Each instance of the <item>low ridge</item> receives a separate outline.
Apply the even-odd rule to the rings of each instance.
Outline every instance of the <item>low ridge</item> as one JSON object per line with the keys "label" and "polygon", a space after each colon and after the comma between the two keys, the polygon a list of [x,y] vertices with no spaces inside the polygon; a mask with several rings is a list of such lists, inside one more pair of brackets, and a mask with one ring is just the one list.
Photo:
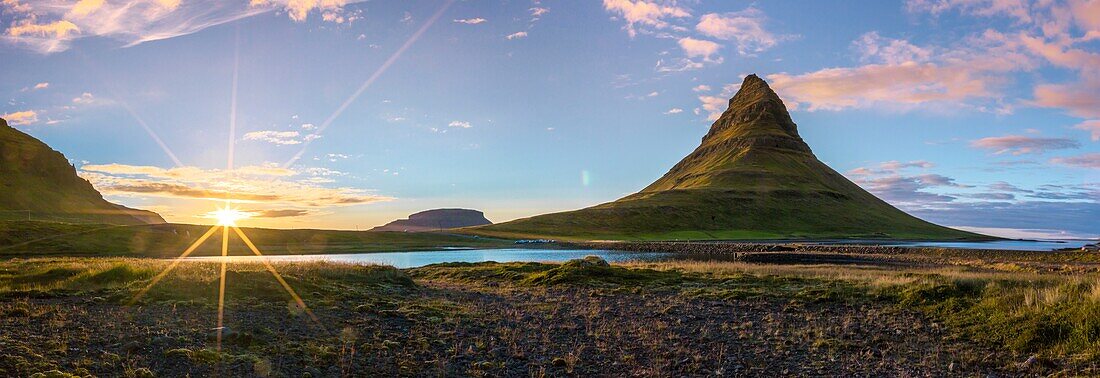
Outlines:
{"label": "low ridge", "polygon": [[133,224],[157,224],[166,222],[157,214],[148,211],[133,209],[108,202],[88,181],[78,176],[76,170],[61,153],[52,149],[44,143],[24,133],[9,126],[6,120],[0,119],[0,220],[30,220],[74,223]]}
{"label": "low ridge", "polygon": [[976,239],[984,236],[932,224],[905,213],[869,193],[820,161],[798,134],[797,127],[779,96],[757,75],[748,75],[729,103],[729,107],[712,125],[699,146],[660,178],[639,192],[615,201],[580,210],[536,216],[468,230],[472,233],[505,237],[549,237],[583,239],[718,239],[807,238]]}
{"label": "low ridge", "polygon": [[438,231],[446,229],[476,226],[492,224],[481,211],[468,209],[433,209],[412,214],[406,219],[395,220],[382,226],[375,227],[370,231],[388,231],[411,232]]}

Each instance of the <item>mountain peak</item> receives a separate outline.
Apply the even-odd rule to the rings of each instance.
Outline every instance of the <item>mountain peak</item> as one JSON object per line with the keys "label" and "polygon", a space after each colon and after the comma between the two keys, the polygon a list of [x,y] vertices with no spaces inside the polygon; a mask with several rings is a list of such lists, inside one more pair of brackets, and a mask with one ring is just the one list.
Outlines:
{"label": "mountain peak", "polygon": [[2,125],[4,127],[10,127],[8,123],[5,119],[1,118],[0,119],[0,125]]}
{"label": "mountain peak", "polygon": [[703,139],[705,145],[709,141],[717,141],[733,139],[759,138],[764,137],[771,139],[789,139],[794,144],[796,149],[809,151],[809,147],[804,145],[797,131],[797,127],[787,110],[782,100],[770,87],[765,80],[754,74],[745,77],[738,91],[729,101],[728,109],[713,123],[709,132]]}
{"label": "mountain peak", "polygon": [[655,239],[705,238],[710,239],[766,238],[837,238],[895,237],[940,239],[971,238],[977,235],[938,226],[911,216],[880,200],[817,159],[808,146],[798,135],[796,126],[779,96],[758,75],[748,75],[729,103],[729,107],[714,123],[700,145],[660,178],[640,191],[615,201],[575,211],[542,215],[479,228],[470,232],[498,236],[528,238]]}

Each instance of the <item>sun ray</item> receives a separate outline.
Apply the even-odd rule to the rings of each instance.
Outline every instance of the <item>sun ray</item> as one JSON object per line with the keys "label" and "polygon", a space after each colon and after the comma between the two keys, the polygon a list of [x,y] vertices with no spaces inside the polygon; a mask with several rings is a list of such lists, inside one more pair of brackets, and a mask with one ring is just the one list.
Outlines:
{"label": "sun ray", "polygon": [[283,287],[302,310],[316,323],[324,329],[325,328],[314,313],[309,308],[294,290],[277,271],[274,267],[246,235],[246,234],[237,227],[232,227],[236,233],[256,256],[260,257],[260,260],[265,267]]}
{"label": "sun ray", "polygon": [[226,279],[226,271],[228,256],[229,226],[223,225],[221,257],[222,256],[220,268],[219,290],[218,303],[216,347],[218,351],[221,351],[222,339],[224,327],[223,325],[224,313],[224,307]]}
{"label": "sun ray", "polygon": [[[435,23],[452,4],[455,0],[447,0],[414,34],[410,36],[404,44],[396,51],[350,96],[320,125],[315,133],[320,134],[337,118],[367,89],[409,48]],[[282,165],[283,168],[288,168],[294,165],[303,155],[313,140],[308,138],[303,144],[301,149],[292,158]]]}
{"label": "sun ray", "polygon": [[240,37],[238,28],[235,35],[234,65],[231,90],[230,116],[229,123],[229,137],[227,153],[227,169],[232,171],[234,167],[235,147],[235,138],[237,121],[238,86],[240,58]]}
{"label": "sun ray", "polygon": [[219,226],[216,225],[211,227],[208,231],[192,244],[164,270],[153,278],[150,283],[136,294],[135,297],[127,303],[131,305],[135,303],[149,291],[154,286],[175,268],[180,263],[200,246],[216,231]]}

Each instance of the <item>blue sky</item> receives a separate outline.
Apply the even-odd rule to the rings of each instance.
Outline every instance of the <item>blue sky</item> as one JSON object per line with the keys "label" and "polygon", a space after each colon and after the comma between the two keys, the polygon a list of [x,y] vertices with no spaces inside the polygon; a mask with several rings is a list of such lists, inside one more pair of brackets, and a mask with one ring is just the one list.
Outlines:
{"label": "blue sky", "polygon": [[[495,222],[614,200],[646,186],[693,149],[746,73],[756,73],[768,80],[790,108],[801,133],[821,160],[894,205],[941,224],[1012,236],[1098,236],[1100,166],[1100,1],[932,0],[846,2],[744,1],[293,1],[9,1],[0,12],[0,90],[8,98],[0,111],[11,123],[66,154],[85,177],[116,202],[160,212],[171,221],[197,223],[229,193],[257,215],[245,225],[284,227],[366,228],[431,207],[480,208]],[[233,143],[232,169],[228,161],[230,139]]]}

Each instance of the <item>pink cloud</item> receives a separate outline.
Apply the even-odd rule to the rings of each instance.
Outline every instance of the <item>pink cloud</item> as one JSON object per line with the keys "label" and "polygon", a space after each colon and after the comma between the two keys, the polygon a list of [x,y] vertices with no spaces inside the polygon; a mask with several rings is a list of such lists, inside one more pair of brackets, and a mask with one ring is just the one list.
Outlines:
{"label": "pink cloud", "polygon": [[865,60],[873,63],[854,67],[830,68],[798,75],[783,73],[768,75],[773,87],[784,99],[810,111],[889,106],[907,109],[930,105],[949,108],[963,106],[999,113],[1009,113],[1012,107],[1003,103],[1002,87],[1008,82],[1008,73],[1033,69],[1036,65],[1035,59],[1023,53],[1019,42],[995,31],[989,31],[964,39],[951,48],[934,48],[917,46],[903,40],[884,38],[875,33],[866,34],[852,44]]}
{"label": "pink cloud", "polygon": [[1083,168],[1100,169],[1100,153],[1090,153],[1076,156],[1050,159],[1052,163],[1076,167]]}
{"label": "pink cloud", "polygon": [[976,140],[971,143],[971,146],[978,148],[995,150],[994,154],[1000,154],[1009,153],[1013,155],[1034,154],[1040,154],[1049,150],[1066,149],[1072,149],[1080,147],[1080,144],[1074,140],[1061,138],[1044,138],[1015,135],[1009,135],[997,137],[989,137]]}
{"label": "pink cloud", "polygon": [[764,28],[765,17],[763,12],[751,7],[742,11],[722,14],[712,13],[703,15],[696,26],[696,30],[704,35],[714,38],[734,42],[739,54],[745,55],[763,51],[776,45],[782,37],[775,35]]}
{"label": "pink cloud", "polygon": [[1100,141],[1100,120],[1089,120],[1076,125],[1074,128],[1087,131],[1091,133],[1091,141]]}
{"label": "pink cloud", "polygon": [[627,22],[625,29],[631,37],[637,36],[637,26],[646,26],[658,29],[663,29],[671,27],[667,19],[689,17],[690,13],[687,9],[677,6],[675,1],[659,0],[603,0],[605,10],[622,18]]}

